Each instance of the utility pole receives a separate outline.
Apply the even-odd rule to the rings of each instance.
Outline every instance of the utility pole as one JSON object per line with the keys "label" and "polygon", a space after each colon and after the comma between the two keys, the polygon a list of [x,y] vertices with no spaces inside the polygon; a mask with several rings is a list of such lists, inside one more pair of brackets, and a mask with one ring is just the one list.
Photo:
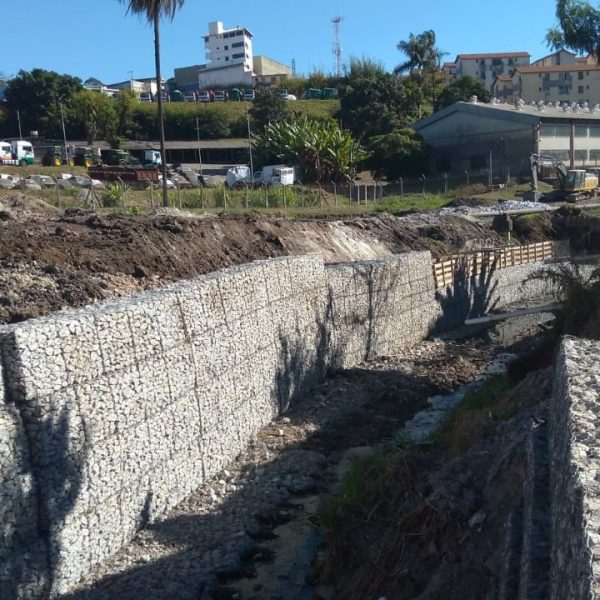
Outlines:
{"label": "utility pole", "polygon": [[247,110],[247,124],[248,132],[249,150],[250,162],[251,176],[253,180],[254,174],[253,159],[252,146],[251,131],[249,113],[248,108]]}
{"label": "utility pole", "polygon": [[202,159],[200,143],[200,136],[199,119],[200,118],[196,117],[196,130],[197,134],[198,154],[200,166],[200,175],[203,176],[203,170]]}
{"label": "utility pole", "polygon": [[22,142],[22,133],[20,116],[20,112],[17,108],[17,116],[19,133],[19,137]]}
{"label": "utility pole", "polygon": [[62,102],[61,101],[60,107],[61,113],[61,117],[63,136],[64,147],[65,157],[68,165],[69,161],[69,155],[67,146],[67,142],[65,126],[64,115],[64,111]]}

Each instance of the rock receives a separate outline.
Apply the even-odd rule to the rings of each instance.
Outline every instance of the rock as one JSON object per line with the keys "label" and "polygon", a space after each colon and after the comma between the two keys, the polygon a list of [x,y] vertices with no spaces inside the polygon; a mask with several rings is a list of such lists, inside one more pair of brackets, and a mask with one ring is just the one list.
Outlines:
{"label": "rock", "polygon": [[483,511],[479,511],[476,513],[469,519],[468,524],[471,528],[478,526],[484,523],[487,518],[487,514]]}

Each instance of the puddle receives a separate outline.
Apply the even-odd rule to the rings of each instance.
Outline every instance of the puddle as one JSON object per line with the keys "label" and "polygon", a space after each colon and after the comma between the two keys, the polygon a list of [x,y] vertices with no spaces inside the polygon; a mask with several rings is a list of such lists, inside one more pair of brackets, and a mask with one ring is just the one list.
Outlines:
{"label": "puddle", "polygon": [[320,498],[319,494],[292,499],[287,506],[290,520],[272,529],[274,539],[264,546],[268,549],[266,563],[258,558],[254,565],[254,573],[250,576],[235,581],[232,585],[232,593],[228,596],[233,600],[311,600],[313,596],[313,586],[306,580],[311,571],[321,538],[312,518],[317,514]]}

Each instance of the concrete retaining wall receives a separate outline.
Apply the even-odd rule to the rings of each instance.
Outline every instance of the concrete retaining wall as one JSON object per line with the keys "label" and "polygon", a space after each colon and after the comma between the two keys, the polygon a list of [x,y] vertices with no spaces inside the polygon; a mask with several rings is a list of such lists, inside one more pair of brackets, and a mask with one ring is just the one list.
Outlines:
{"label": "concrete retaining wall", "polygon": [[[245,265],[128,298],[0,328],[0,342],[6,393],[0,404],[0,497],[4,500],[0,515],[4,538],[0,551],[3,597],[16,597],[10,590],[41,597],[49,581],[52,596],[63,592],[132,538],[136,531],[182,500],[239,453],[260,428],[321,380],[328,366],[349,368],[378,355],[392,354],[439,327],[449,307],[464,312],[459,302],[475,303],[470,293],[447,291],[451,304],[434,292],[430,253],[424,251],[366,263],[325,266],[319,256],[282,258]],[[499,272],[495,294],[519,296],[524,272],[518,268]]]}
{"label": "concrete retaining wall", "polygon": [[552,544],[550,582],[552,600],[587,600],[600,597],[600,460],[598,415],[600,411],[600,373],[597,366],[600,353],[600,343],[587,340],[567,338],[563,343],[556,365],[555,386],[550,415],[551,496]]}

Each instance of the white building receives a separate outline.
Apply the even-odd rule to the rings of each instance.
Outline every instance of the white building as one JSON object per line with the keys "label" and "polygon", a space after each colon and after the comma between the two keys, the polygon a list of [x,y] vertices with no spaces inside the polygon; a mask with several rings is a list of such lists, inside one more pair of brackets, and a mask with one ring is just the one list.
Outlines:
{"label": "white building", "polygon": [[263,56],[253,56],[253,34],[247,29],[239,26],[231,29],[224,29],[222,21],[209,22],[209,33],[203,37],[207,63],[174,69],[176,88],[182,91],[200,89],[238,87],[248,88],[258,85],[276,85],[292,75],[291,69],[283,64]]}

